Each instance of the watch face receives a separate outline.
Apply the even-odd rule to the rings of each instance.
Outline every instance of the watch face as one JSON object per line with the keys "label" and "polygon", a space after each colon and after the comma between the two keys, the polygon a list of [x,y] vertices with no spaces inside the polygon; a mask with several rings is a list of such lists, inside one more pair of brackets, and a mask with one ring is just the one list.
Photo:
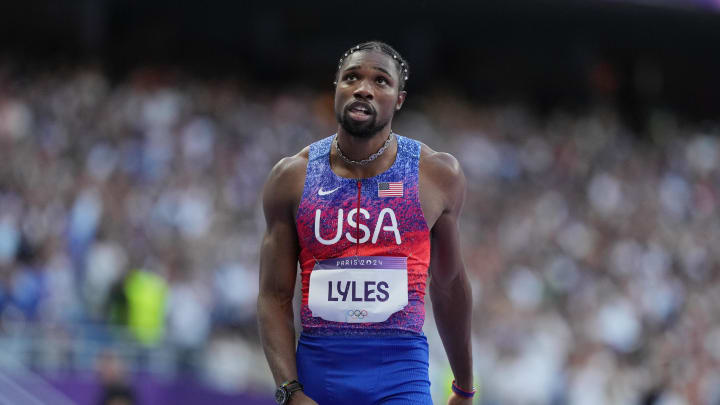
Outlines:
{"label": "watch face", "polygon": [[278,388],[275,393],[275,399],[276,403],[281,404],[285,404],[287,400],[287,394],[286,390],[282,388]]}

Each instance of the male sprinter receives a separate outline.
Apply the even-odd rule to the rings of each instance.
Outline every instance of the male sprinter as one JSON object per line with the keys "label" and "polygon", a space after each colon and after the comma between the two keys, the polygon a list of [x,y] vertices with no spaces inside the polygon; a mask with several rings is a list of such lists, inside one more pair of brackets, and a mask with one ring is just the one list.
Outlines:
{"label": "male sprinter", "polygon": [[[455,379],[448,404],[460,405],[472,403],[471,292],[459,249],[458,222],[465,194],[465,179],[457,160],[449,154],[436,152],[425,145],[391,132],[392,119],[407,97],[404,88],[409,72],[408,64],[392,47],[380,42],[366,42],[351,48],[340,60],[336,80],[334,103],[338,125],[337,134],[311,144],[294,156],[283,158],[272,170],[263,191],[263,204],[267,227],[262,243],[258,308],[260,334],[267,359],[277,385],[276,401],[281,404],[413,404],[432,404],[428,374],[428,345],[423,333],[425,289],[429,266],[431,296],[435,318]],[[298,261],[301,267],[302,291],[301,319],[302,329],[296,352],[292,302]]]}

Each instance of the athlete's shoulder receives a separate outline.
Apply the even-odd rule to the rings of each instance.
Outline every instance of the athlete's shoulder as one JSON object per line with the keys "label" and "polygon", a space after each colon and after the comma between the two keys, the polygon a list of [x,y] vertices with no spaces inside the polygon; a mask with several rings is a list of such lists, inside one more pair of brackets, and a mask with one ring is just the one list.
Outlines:
{"label": "athlete's shoulder", "polygon": [[421,172],[434,178],[450,180],[462,180],[464,177],[460,163],[451,153],[435,151],[424,143],[420,143],[421,147],[420,152],[420,160]]}
{"label": "athlete's shoulder", "polygon": [[462,206],[466,189],[466,180],[460,164],[456,158],[450,153],[436,151],[421,142],[419,169],[421,188],[430,195],[441,200],[442,211],[450,210],[458,213]]}
{"label": "athlete's shoulder", "polygon": [[284,157],[277,162],[271,170],[266,181],[263,193],[263,199],[267,209],[270,206],[285,206],[288,204],[294,205],[302,195],[304,184],[306,170],[309,158],[309,145],[294,155]]}
{"label": "athlete's shoulder", "polygon": [[306,146],[300,151],[294,155],[284,157],[278,161],[272,169],[269,176],[268,181],[273,180],[277,180],[291,178],[300,174],[304,175],[309,159],[309,153],[310,147]]}

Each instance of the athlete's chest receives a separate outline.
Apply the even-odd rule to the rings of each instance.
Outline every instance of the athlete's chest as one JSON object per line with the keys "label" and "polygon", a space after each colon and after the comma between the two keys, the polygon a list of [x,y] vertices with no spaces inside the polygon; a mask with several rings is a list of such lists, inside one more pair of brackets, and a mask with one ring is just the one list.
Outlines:
{"label": "athlete's chest", "polygon": [[313,240],[323,245],[333,245],[343,241],[355,244],[402,244],[405,234],[426,227],[417,195],[417,182],[400,179],[367,179],[363,180],[333,179],[327,182],[318,184],[306,192],[300,204],[298,219],[298,229],[301,234],[312,235]]}

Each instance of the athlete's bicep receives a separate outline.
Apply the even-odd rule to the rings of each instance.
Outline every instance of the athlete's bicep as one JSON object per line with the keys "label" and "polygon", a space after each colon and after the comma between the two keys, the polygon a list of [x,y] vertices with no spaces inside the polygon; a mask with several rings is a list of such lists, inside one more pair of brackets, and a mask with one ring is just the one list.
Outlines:
{"label": "athlete's bicep", "polygon": [[268,228],[263,237],[261,245],[260,264],[260,290],[262,294],[267,294],[284,299],[292,298],[295,282],[297,258],[297,240],[293,224],[285,222],[279,222]]}
{"label": "athlete's bicep", "polygon": [[438,184],[438,192],[445,196],[445,207],[431,229],[431,251],[430,272],[436,287],[443,287],[455,280],[459,273],[464,271],[460,246],[461,244],[459,233],[459,220],[464,203],[466,185],[463,173],[454,157],[446,154],[442,157],[446,164],[439,167],[444,181]]}
{"label": "athlete's bicep", "polygon": [[263,208],[267,227],[261,243],[260,262],[260,294],[268,294],[283,299],[291,298],[294,290],[298,252],[298,241],[293,212],[296,198],[298,176],[291,160],[285,159],[278,163],[270,174],[263,191]]}
{"label": "athlete's bicep", "polygon": [[435,287],[442,287],[446,286],[453,281],[460,271],[464,271],[460,247],[460,241],[457,221],[454,216],[447,214],[443,214],[437,220],[431,232],[431,253],[430,268],[431,280]]}

